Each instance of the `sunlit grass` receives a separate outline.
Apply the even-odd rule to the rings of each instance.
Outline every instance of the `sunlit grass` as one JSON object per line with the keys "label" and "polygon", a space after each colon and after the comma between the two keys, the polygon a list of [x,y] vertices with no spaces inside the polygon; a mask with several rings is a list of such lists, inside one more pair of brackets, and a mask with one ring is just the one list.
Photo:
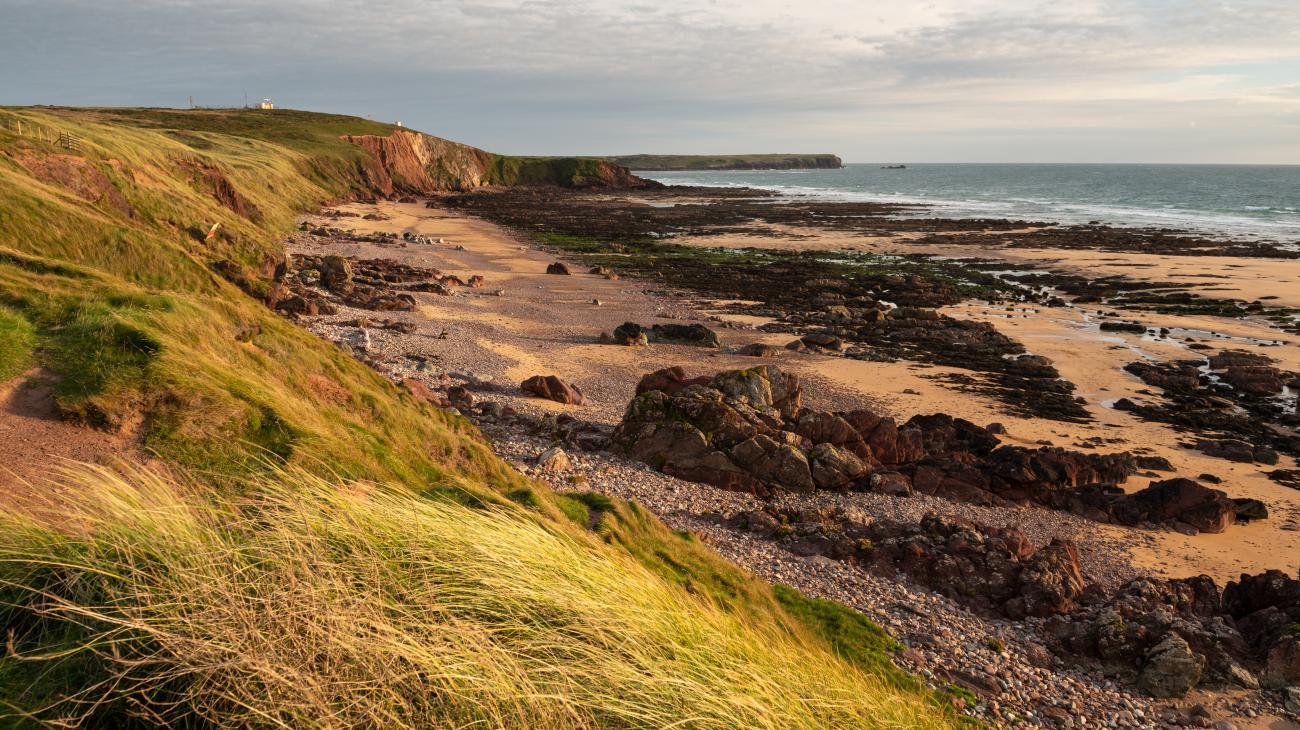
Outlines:
{"label": "sunlit grass", "polygon": [[0,512],[0,585],[18,657],[0,664],[6,701],[40,718],[110,723],[131,715],[179,725],[199,718],[226,726],[591,728],[595,727],[793,728],[944,727],[948,721],[918,693],[902,691],[834,656],[816,640],[768,621],[743,618],[701,595],[672,584],[627,555],[574,528],[528,516],[514,506],[476,509],[373,485],[339,484],[295,471],[259,478],[237,499],[147,473],[89,469],[66,478],[68,498],[39,516]]}

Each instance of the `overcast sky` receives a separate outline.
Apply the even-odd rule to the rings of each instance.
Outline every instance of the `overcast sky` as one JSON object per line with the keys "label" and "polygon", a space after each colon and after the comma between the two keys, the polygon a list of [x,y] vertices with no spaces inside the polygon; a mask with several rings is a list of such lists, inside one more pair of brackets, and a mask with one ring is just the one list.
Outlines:
{"label": "overcast sky", "polygon": [[236,105],[266,96],[281,106],[370,116],[506,153],[548,154],[806,152],[835,152],[849,161],[1200,162],[1300,163],[1300,0],[887,0],[484,0],[95,0],[0,0],[0,104],[185,106],[190,95],[200,105]]}

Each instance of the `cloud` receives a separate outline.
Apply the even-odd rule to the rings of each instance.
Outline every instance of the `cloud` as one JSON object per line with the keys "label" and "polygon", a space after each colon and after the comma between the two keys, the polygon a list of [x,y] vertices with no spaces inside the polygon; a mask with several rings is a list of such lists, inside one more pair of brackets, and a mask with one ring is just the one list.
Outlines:
{"label": "cloud", "polygon": [[1099,154],[1107,139],[1128,150],[1143,139],[1160,140],[1161,154],[1194,161],[1207,155],[1203,140],[1172,148],[1163,136],[1174,120],[1198,120],[1198,129],[1248,125],[1250,139],[1217,136],[1212,156],[1251,161],[1263,155],[1300,163],[1300,142],[1294,139],[1300,54],[1300,6],[1292,0],[1079,0],[1070,4],[1032,0],[933,0],[923,4],[856,0],[660,0],[343,0],[210,1],[182,0],[0,0],[0,103],[182,104],[189,95],[210,104],[241,103],[244,91],[301,107],[375,115],[507,152],[835,150],[851,159],[934,159],[935,153],[977,160],[982,145],[1019,130],[1031,144],[1016,154],[1039,160]]}

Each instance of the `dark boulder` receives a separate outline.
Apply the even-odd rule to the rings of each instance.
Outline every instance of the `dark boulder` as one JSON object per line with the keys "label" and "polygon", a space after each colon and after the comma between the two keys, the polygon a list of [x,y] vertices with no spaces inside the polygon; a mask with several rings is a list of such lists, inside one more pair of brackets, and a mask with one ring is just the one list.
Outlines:
{"label": "dark boulder", "polygon": [[1206,487],[1190,479],[1177,478],[1154,483],[1145,489],[1117,501],[1113,509],[1118,522],[1134,525],[1146,522],[1157,523],[1169,523],[1180,522],[1190,525],[1202,532],[1219,533],[1236,520],[1237,506],[1224,492]]}
{"label": "dark boulder", "polygon": [[714,348],[720,347],[720,342],[716,333],[703,325],[699,324],[682,325],[678,324],[656,324],[651,327],[649,334],[649,339],[654,342]]}
{"label": "dark boulder", "polygon": [[648,332],[645,328],[638,324],[633,322],[626,322],[614,329],[613,334],[613,340],[616,344],[628,346],[646,345],[648,342]]}

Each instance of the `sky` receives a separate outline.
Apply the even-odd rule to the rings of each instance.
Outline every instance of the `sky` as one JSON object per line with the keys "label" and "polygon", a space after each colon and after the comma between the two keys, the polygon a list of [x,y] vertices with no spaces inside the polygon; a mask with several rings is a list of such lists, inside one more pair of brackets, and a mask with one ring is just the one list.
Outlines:
{"label": "sky", "polygon": [[160,106],[236,106],[268,96],[280,107],[344,113],[391,121],[504,154],[832,152],[851,162],[1171,162],[1300,164],[1300,0],[887,0],[480,0],[0,0],[0,104]]}

